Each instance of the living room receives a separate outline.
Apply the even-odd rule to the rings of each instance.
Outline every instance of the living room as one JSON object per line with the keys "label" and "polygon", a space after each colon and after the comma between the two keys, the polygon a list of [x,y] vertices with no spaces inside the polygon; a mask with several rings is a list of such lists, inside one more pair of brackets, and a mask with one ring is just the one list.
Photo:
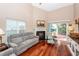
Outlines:
{"label": "living room", "polygon": [[[69,48],[69,53],[68,55],[66,54],[59,54],[59,56],[61,55],[62,57],[62,55],[70,56],[70,52],[73,55],[79,55],[78,53],[79,49],[77,49],[79,44],[75,43],[73,45],[72,39],[73,39],[72,35],[79,32],[78,26],[79,24],[79,17],[78,19],[79,13],[79,4],[77,3],[0,3],[0,18],[1,22],[0,23],[1,39],[0,44],[1,44],[0,47],[2,47],[1,45],[8,45],[10,48],[8,52],[4,50],[0,52],[0,55],[4,56],[13,55],[18,56],[16,55],[25,56],[39,56],[39,55],[44,56],[45,53],[44,48],[47,52],[47,47],[50,46],[53,48],[48,49],[50,50],[54,48],[52,46],[53,44],[52,40],[49,40],[53,38],[49,37],[52,35],[57,36],[60,38],[62,38],[61,34],[62,35],[63,34],[63,38],[68,38],[66,44],[69,44],[69,45],[67,46],[71,48]],[[35,49],[33,48],[32,47],[36,46],[34,45],[39,46],[37,47],[39,51],[38,51],[38,55],[37,52],[35,53],[37,54],[33,53],[30,53],[30,50]],[[52,53],[51,52],[51,56],[55,56],[53,55],[55,54],[56,57],[57,55],[55,51],[54,54]],[[16,45],[17,44],[21,43],[22,42],[22,44],[19,45],[22,47],[20,47]],[[39,47],[40,44],[45,45],[40,48]],[[24,41],[26,40],[26,38],[31,40]],[[48,46],[47,42],[51,43]],[[49,56],[50,56],[50,52],[49,54],[46,55]],[[78,46],[76,48],[75,44]],[[63,27],[63,23],[64,24],[64,28]],[[17,43],[15,45],[14,42]],[[65,31],[63,33],[63,30]],[[70,37],[67,36],[71,35],[70,36]],[[23,43],[22,40],[22,38],[23,39]],[[70,42],[72,44],[70,45]],[[42,50],[44,51],[40,52]],[[54,27],[52,26],[55,25]],[[74,46],[74,51],[73,49]],[[61,27],[62,27],[62,28],[59,28]],[[63,29],[62,31],[61,29]],[[19,38],[19,42],[18,40]],[[36,45],[37,43],[38,45]],[[34,50],[36,51],[38,50]],[[35,40],[32,40],[33,39]],[[9,52],[11,53],[8,53]]]}

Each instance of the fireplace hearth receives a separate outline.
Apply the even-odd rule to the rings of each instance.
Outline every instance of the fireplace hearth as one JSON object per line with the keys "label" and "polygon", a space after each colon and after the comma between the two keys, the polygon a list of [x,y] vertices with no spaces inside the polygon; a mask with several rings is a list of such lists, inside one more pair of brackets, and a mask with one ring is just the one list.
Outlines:
{"label": "fireplace hearth", "polygon": [[36,31],[36,35],[39,36],[39,40],[45,40],[45,31]]}

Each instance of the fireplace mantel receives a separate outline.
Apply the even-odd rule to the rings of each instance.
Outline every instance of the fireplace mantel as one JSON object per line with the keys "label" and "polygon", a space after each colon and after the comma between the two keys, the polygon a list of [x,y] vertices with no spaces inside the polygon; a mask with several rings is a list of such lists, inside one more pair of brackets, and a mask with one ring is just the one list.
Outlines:
{"label": "fireplace mantel", "polygon": [[41,27],[37,27],[36,29],[35,27],[35,31],[46,31],[46,28]]}

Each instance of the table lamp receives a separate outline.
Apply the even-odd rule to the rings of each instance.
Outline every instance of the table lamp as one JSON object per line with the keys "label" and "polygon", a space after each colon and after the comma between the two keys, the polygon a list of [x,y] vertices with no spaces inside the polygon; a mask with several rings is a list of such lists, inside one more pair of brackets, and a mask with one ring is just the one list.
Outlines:
{"label": "table lamp", "polygon": [[0,46],[2,43],[2,36],[4,35],[4,31],[0,28]]}
{"label": "table lamp", "polygon": [[69,33],[73,33],[74,31],[74,27],[73,26],[69,26],[68,31],[69,29]]}

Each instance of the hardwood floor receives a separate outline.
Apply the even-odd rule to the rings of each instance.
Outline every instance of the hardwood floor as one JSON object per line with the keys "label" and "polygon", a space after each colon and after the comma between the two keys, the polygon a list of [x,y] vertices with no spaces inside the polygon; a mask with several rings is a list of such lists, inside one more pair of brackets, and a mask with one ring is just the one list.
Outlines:
{"label": "hardwood floor", "polygon": [[71,54],[66,45],[61,45],[58,47],[56,47],[56,45],[49,44],[44,41],[40,42],[27,50],[23,53],[18,56],[71,56]]}

